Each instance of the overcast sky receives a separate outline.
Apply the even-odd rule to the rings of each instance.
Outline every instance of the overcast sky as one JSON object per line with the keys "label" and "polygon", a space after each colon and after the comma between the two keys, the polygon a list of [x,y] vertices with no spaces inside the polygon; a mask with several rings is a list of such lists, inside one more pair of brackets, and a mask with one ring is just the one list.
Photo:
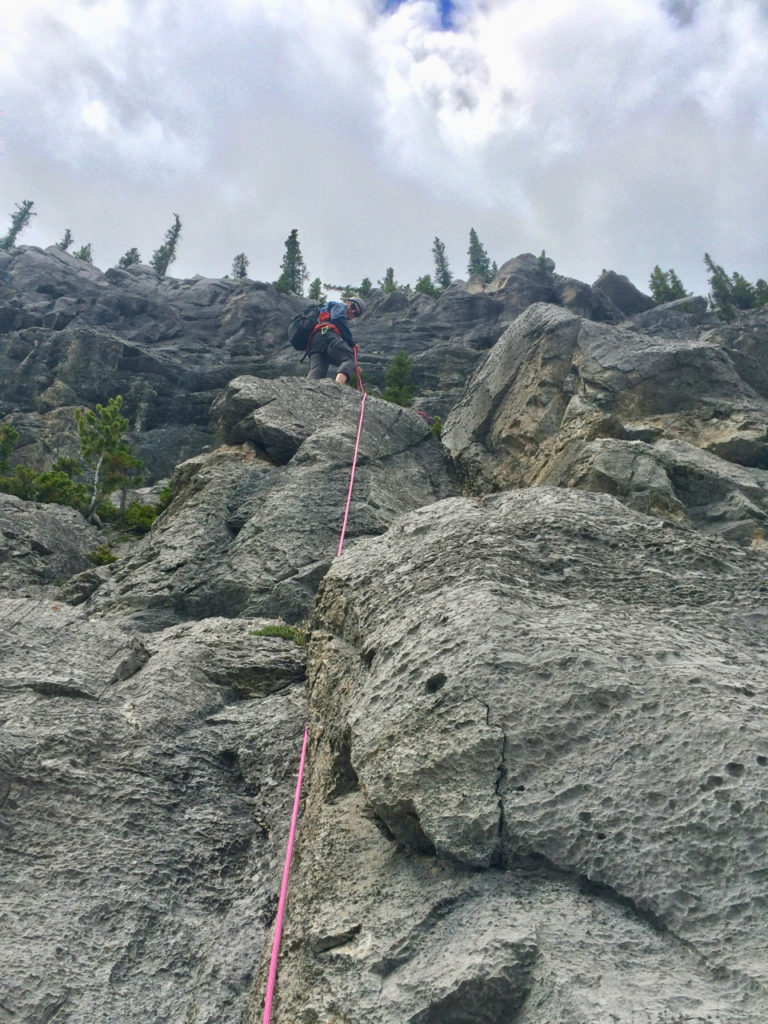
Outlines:
{"label": "overcast sky", "polygon": [[768,2],[762,0],[290,0],[2,0],[0,81],[3,109],[0,217],[7,223],[16,203],[31,198],[38,214],[18,242],[47,246],[71,230],[77,247],[90,241],[95,265],[105,270],[134,245],[147,263],[178,212],[183,226],[178,258],[168,272],[175,277],[226,275],[236,253],[246,252],[251,279],[276,280],[289,231],[296,227],[309,276],[339,284],[382,279],[389,265],[403,284],[433,271],[432,240],[443,239],[453,276],[465,278],[470,227],[499,264],[520,253],[547,251],[559,272],[592,283],[604,267],[625,274],[646,292],[652,267],[674,268],[690,291],[706,291],[705,250],[728,270],[768,279]]}

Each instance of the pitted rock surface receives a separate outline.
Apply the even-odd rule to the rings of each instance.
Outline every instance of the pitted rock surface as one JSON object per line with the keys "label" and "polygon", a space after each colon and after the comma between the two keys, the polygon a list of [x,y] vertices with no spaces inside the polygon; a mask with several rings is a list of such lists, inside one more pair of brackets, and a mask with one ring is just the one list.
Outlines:
{"label": "pitted rock surface", "polygon": [[[267,942],[284,842],[283,824],[290,812],[294,768],[285,753],[300,743],[304,717],[304,651],[286,639],[253,636],[266,620],[192,623],[138,640],[114,625],[90,620],[79,610],[21,599],[0,599],[0,718],[3,722],[0,755],[0,926],[3,955],[2,1010],[9,1020],[79,1022],[83,1021],[212,1020],[226,1024],[239,1022],[257,951]],[[64,671],[67,685],[52,685]],[[36,663],[36,678],[25,676]]]}
{"label": "pitted rock surface", "polygon": [[[318,749],[306,826],[307,902],[312,905],[322,868],[312,850],[335,819],[337,804],[359,792],[362,803],[354,813],[380,819],[390,843],[461,870],[495,866],[515,885],[522,866],[537,867],[582,887],[616,916],[619,939],[621,916],[629,917],[661,955],[662,945],[704,1005],[726,977],[733,1019],[756,1019],[768,1006],[764,906],[768,897],[761,865],[765,835],[768,590],[764,559],[726,543],[633,512],[609,496],[535,487],[479,500],[451,499],[400,518],[385,537],[363,541],[334,564],[321,587],[310,667],[311,719]],[[368,903],[356,909],[360,931],[351,942],[364,963],[378,911]],[[327,991],[348,992],[342,966],[323,975]],[[624,1021],[624,996],[615,992],[606,1005]],[[669,990],[661,1001],[667,1015],[677,1006]],[[306,970],[316,970],[317,959],[302,949]],[[296,1006],[281,1010],[287,1022]]]}

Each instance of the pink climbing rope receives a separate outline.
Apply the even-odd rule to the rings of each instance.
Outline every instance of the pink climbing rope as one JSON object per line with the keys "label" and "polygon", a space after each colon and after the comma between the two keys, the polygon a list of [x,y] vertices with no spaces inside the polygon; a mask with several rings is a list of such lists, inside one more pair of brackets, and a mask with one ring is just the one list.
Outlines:
{"label": "pink climbing rope", "polygon": [[[301,789],[308,741],[308,732],[305,726],[291,822],[276,917],[264,1007],[263,1024],[270,1024],[272,1005],[276,983],[279,952],[291,864],[300,804]],[[357,349],[355,345],[354,352],[358,389],[361,393],[361,406],[351,473],[342,528],[337,553],[337,558],[342,551],[351,501],[356,465],[358,457],[366,394],[357,361]]]}
{"label": "pink climbing rope", "polygon": [[308,741],[308,732],[305,728],[294,800],[292,816],[277,912],[275,922],[275,926],[266,993],[263,1020],[263,1024],[270,1024],[272,1004],[277,974],[277,967],[282,928],[292,856],[299,811],[302,781]]}
{"label": "pink climbing rope", "polygon": [[337,557],[341,555],[344,541],[350,507],[356,467],[359,450],[361,431],[362,427],[366,395],[366,393],[363,389],[362,394],[359,419],[350,479],[343,521],[337,553]]}
{"label": "pink climbing rope", "polygon": [[360,442],[365,403],[367,395],[364,388],[357,358],[357,345],[353,349],[358,389],[361,393],[361,405],[350,478],[342,527],[337,552],[337,557],[341,556],[345,536],[351,500]]}

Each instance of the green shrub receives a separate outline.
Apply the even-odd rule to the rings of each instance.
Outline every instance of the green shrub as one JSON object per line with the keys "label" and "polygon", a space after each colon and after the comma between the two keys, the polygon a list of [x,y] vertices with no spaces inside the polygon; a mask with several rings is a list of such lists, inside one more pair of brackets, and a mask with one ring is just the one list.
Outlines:
{"label": "green shrub", "polygon": [[385,400],[404,407],[410,407],[414,396],[414,390],[412,383],[413,362],[407,353],[401,351],[396,354],[385,373],[385,383],[386,389],[382,396]]}
{"label": "green shrub", "polygon": [[124,521],[126,527],[135,533],[142,534],[149,532],[152,524],[160,513],[162,511],[158,505],[137,503],[128,507],[125,512]]}
{"label": "green shrub", "polygon": [[88,559],[96,566],[111,564],[118,560],[107,544],[103,544],[94,549],[88,554]]}
{"label": "green shrub", "polygon": [[277,636],[291,641],[300,646],[305,646],[307,639],[307,635],[305,631],[298,627],[285,624],[266,626],[251,633],[255,636]]}

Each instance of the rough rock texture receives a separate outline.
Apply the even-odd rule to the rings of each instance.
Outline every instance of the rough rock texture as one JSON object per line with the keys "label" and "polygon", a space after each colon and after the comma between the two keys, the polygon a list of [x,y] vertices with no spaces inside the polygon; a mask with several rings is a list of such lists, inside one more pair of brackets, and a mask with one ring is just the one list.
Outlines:
{"label": "rough rock texture", "polygon": [[[45,250],[26,245],[0,255],[0,418],[8,416],[21,434],[17,457],[38,469],[47,469],[56,458],[78,455],[73,407],[103,403],[118,392],[124,398],[123,410],[152,481],[170,475],[175,465],[215,441],[209,408],[217,393],[233,378],[244,373],[266,378],[289,375],[306,376],[307,366],[285,340],[288,322],[307,301],[278,293],[271,284],[246,280],[160,277],[144,264],[103,272],[53,246]],[[479,360],[519,312],[533,301],[553,302],[600,320],[621,319],[623,314],[602,293],[581,282],[553,273],[554,262],[527,254],[505,263],[492,283],[456,281],[438,300],[421,294],[371,292],[365,317],[354,328],[369,389],[383,388],[385,371],[397,351],[407,351],[413,359],[420,404],[429,414],[447,414]]]}
{"label": "rough rock texture", "polygon": [[652,309],[656,304],[651,297],[639,291],[629,280],[626,276],[617,274],[612,271],[603,270],[600,277],[594,283],[592,287],[607,297],[625,315],[637,314]]}
{"label": "rough rock texture", "polygon": [[592,322],[548,304],[530,306],[510,327],[469,382],[465,394],[446,420],[443,438],[469,486],[482,490],[544,484],[607,491],[641,511],[695,524],[745,543],[762,542],[768,520],[768,317],[764,311],[746,317],[738,327],[697,330],[688,308],[667,309],[666,317],[678,318],[678,332],[647,333],[635,324],[616,326]]}
{"label": "rough rock texture", "polygon": [[[214,409],[224,439],[232,445],[184,463],[177,471],[174,504],[128,558],[121,560],[88,604],[91,611],[131,613],[133,622],[145,629],[211,615],[275,615],[297,623],[311,615],[315,591],[338,549],[360,414],[360,394],[329,381],[266,380],[242,376],[231,382]],[[383,533],[397,514],[457,493],[449,460],[438,440],[417,413],[368,396],[360,439],[359,456],[346,530],[347,538]]]}
{"label": "rough rock texture", "polygon": [[284,822],[290,810],[293,768],[284,752],[300,742],[304,710],[302,649],[284,639],[250,635],[264,621],[194,623],[139,639],[58,602],[3,598],[0,602],[0,718],[3,724],[0,757],[0,931],[3,954],[2,1014],[5,1021],[56,1022],[239,1021],[242,999],[273,914],[274,876],[279,873]]}
{"label": "rough rock texture", "polygon": [[74,575],[87,569],[90,563],[87,555],[101,544],[98,530],[85,522],[78,512],[64,506],[26,502],[12,495],[0,493],[0,587],[6,592],[26,596],[36,596],[49,584],[62,583]]}
{"label": "rough rock texture", "polygon": [[631,511],[609,496],[536,487],[476,501],[451,499],[401,518],[384,537],[363,541],[334,564],[321,587],[309,666],[312,768],[284,956],[277,1021],[515,1021],[527,1023],[761,1021],[768,1010],[765,850],[768,755],[765,714],[768,691],[768,590],[763,557]]}
{"label": "rough rock texture", "polygon": [[[175,467],[172,502],[145,538],[118,547],[119,562],[96,569],[87,556],[105,537],[72,511],[0,497],[0,1022],[34,1024],[239,1024],[261,1020],[266,969],[303,725],[311,727],[308,773],[278,984],[277,1020],[290,1024],[765,1024],[766,992],[766,556],[760,536],[766,513],[766,313],[746,314],[723,326],[698,298],[626,315],[627,296],[561,277],[544,255],[511,259],[491,282],[457,282],[439,297],[373,293],[357,330],[370,396],[327,382],[310,382],[281,334],[300,301],[253,282],[160,279],[147,267],[104,273],[57,250],[23,248],[0,254],[0,415],[22,435],[15,457],[45,469],[55,455],[73,454],[73,408],[120,392],[153,481]],[[488,497],[457,497],[456,466],[420,416],[377,399],[385,366],[402,349],[417,365],[418,407],[445,417],[476,370],[444,433],[473,492],[514,488]],[[343,557],[337,555],[360,409],[365,410]],[[305,688],[307,650],[284,625],[309,618],[320,587],[309,650],[309,716]]]}

